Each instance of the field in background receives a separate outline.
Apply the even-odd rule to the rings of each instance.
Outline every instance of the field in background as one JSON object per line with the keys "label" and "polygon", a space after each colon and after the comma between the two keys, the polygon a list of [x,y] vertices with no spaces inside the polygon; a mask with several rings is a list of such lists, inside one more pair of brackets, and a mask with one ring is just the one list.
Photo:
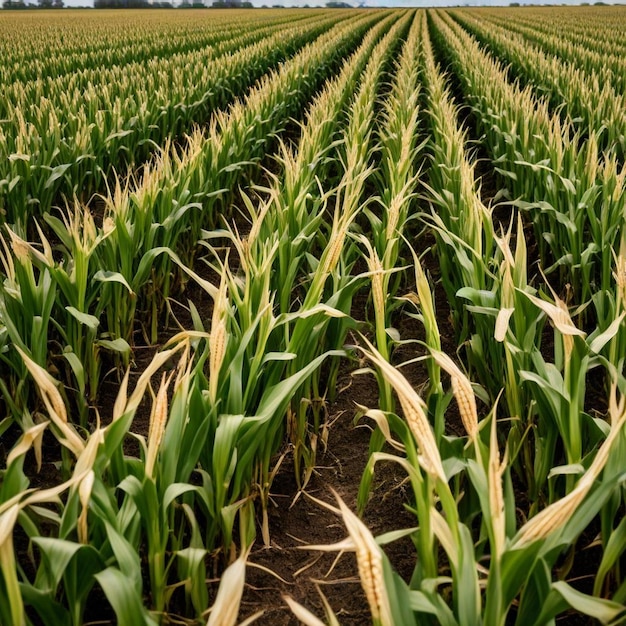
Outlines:
{"label": "field in background", "polygon": [[[421,10],[59,11],[0,12],[0,624],[265,624],[487,625],[618,624],[626,620],[626,464],[626,132],[626,10],[616,7]],[[343,550],[357,555],[331,585],[334,556]]]}

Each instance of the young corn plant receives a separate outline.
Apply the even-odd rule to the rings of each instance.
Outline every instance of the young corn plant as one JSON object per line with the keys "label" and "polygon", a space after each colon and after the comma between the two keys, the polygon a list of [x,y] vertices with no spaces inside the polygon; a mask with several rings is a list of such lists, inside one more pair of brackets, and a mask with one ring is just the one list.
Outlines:
{"label": "young corn plant", "polygon": [[[28,616],[35,611],[44,622],[54,624],[82,624],[88,595],[94,583],[93,574],[104,567],[96,549],[88,545],[85,508],[95,477],[92,467],[100,440],[100,430],[85,442],[68,421],[65,404],[53,380],[45,370],[20,351],[22,358],[38,388],[49,418],[26,430],[7,457],[7,465],[0,482],[0,516],[3,520],[2,557],[2,587],[3,622],[19,624],[32,624]],[[30,478],[24,471],[24,457],[32,449],[36,457],[38,472],[42,465],[42,436],[47,427],[69,454],[63,456],[69,479],[58,485],[43,489],[29,488]],[[16,562],[12,544],[14,529],[18,525],[28,538],[30,545],[36,547],[39,558],[34,579],[28,580],[21,563]],[[77,530],[78,540],[66,536],[64,528],[72,516],[75,522],[69,527]],[[64,601],[58,601],[58,593],[63,589]],[[81,515],[77,515],[80,507],[78,500],[83,503]],[[67,496],[60,499],[65,491]]]}
{"label": "young corn plant", "polygon": [[453,17],[503,61],[511,64],[511,69],[520,79],[525,79],[549,97],[551,106],[585,132],[599,130],[598,138],[601,148],[605,150],[623,147],[624,136],[621,124],[624,94],[616,92],[612,80],[604,81],[593,72],[589,74],[568,61],[541,50],[509,29],[490,23],[487,31],[480,20],[454,11]]}
{"label": "young corn plant", "polygon": [[0,204],[7,214],[8,223],[18,223],[25,229],[31,215],[48,212],[61,195],[89,194],[100,190],[102,181],[116,168],[120,171],[136,165],[149,156],[153,147],[182,136],[196,123],[205,123],[213,112],[228,105],[234,98],[243,95],[253,83],[323,33],[332,25],[346,21],[345,14],[268,27],[259,33],[238,33],[220,48],[208,47],[147,63],[102,64],[76,72],[63,73],[48,80],[17,81],[9,86],[2,106],[5,131],[5,138],[0,178],[8,183],[0,187]]}
{"label": "young corn plant", "polygon": [[[296,323],[288,343],[289,349],[299,356],[290,366],[300,368],[317,353],[342,345],[348,330],[352,298],[360,282],[349,274],[356,260],[349,236],[350,230],[362,211],[361,200],[365,184],[372,172],[370,164],[370,143],[372,132],[373,106],[382,70],[397,39],[408,23],[408,15],[394,24],[373,50],[361,80],[360,88],[353,98],[349,120],[344,131],[340,154],[344,172],[334,195],[335,208],[330,232],[323,243],[323,250],[319,260],[313,265],[310,280],[304,283],[307,290],[300,310],[304,312],[323,303],[341,314],[322,327],[317,317],[301,317]],[[307,402],[293,407],[294,415],[289,436],[295,447],[295,455],[297,476],[303,469],[306,483],[314,465],[322,418],[314,406],[312,420],[309,416]],[[327,393],[320,388],[320,371],[312,377],[310,387],[303,397],[323,400]],[[338,367],[338,360],[330,368],[326,390],[334,390]]]}
{"label": "young corn plant", "polygon": [[190,265],[203,228],[214,226],[218,211],[227,207],[231,196],[220,200],[221,196],[231,194],[242,181],[242,177],[260,158],[271,137],[283,129],[292,115],[297,115],[301,107],[342,55],[354,48],[360,36],[382,16],[363,16],[355,23],[337,25],[296,54],[277,71],[266,76],[244,99],[233,104],[229,110],[215,115],[206,133],[198,130],[191,135],[183,152],[162,152],[153,165],[147,168],[139,184],[134,187],[118,184],[105,200],[107,207],[102,229],[112,230],[102,253],[105,271],[118,271],[132,292],[130,300],[123,284],[114,282],[106,285],[115,301],[109,312],[110,330],[132,345],[137,298],[141,298],[147,313],[148,338],[155,340],[165,299],[169,296],[173,254],[182,256],[183,264]]}
{"label": "young corn plant", "polygon": [[481,201],[474,174],[475,164],[471,162],[466,150],[466,134],[457,121],[458,111],[454,104],[443,75],[436,65],[428,30],[424,24],[421,39],[421,55],[432,137],[429,147],[431,159],[428,184],[424,183],[427,198],[431,205],[431,212],[422,217],[435,236],[437,243],[435,248],[441,269],[441,277],[452,311],[453,322],[458,345],[463,346],[468,365],[494,399],[500,391],[498,380],[494,375],[501,363],[502,353],[500,346],[491,341],[494,329],[479,316],[474,316],[465,301],[466,295],[479,293],[489,298],[497,282],[494,270],[498,263],[499,251],[495,241],[492,213]]}
{"label": "young corn plant", "polygon": [[[212,264],[222,277],[221,287],[217,288],[190,272],[215,300],[208,341],[205,346],[202,358],[208,367],[201,404],[197,410],[209,416],[211,428],[208,441],[200,458],[204,483],[211,496],[209,500],[211,514],[219,521],[207,540],[208,544],[220,541],[226,550],[232,543],[235,515],[239,512],[241,532],[254,533],[254,503],[260,498],[262,513],[262,531],[264,542],[269,543],[267,508],[274,463],[289,427],[293,407],[312,402],[306,394],[324,361],[341,352],[320,350],[320,339],[331,318],[342,314],[328,305],[302,306],[301,310],[277,315],[270,286],[278,243],[257,238],[258,230],[254,223],[250,235],[242,241],[234,231],[225,231],[238,253],[240,264],[237,274],[232,273],[226,261],[220,260],[218,249],[213,251],[216,261]],[[315,319],[315,327],[303,329],[302,320]],[[196,313],[195,322],[197,331],[203,331],[203,320]]]}
{"label": "young corn plant", "polygon": [[[145,553],[145,560],[119,560],[121,574],[128,577],[136,570],[147,574],[152,619],[159,624],[167,621],[172,599],[181,595],[184,601],[176,604],[185,607],[186,615],[200,621],[208,610],[209,597],[206,585],[206,560],[215,547],[207,542],[207,535],[216,536],[219,523],[211,513],[211,494],[203,483],[199,460],[210,432],[210,415],[201,409],[201,397],[204,392],[204,378],[200,373],[204,364],[203,352],[195,360],[190,346],[205,338],[201,333],[181,333],[174,341],[174,346],[156,355],[139,379],[132,394],[128,395],[128,373],[124,379],[114,409],[113,421],[105,433],[103,452],[106,456],[105,475],[110,486],[108,500],[98,501],[97,506],[106,508],[112,502],[121,501],[121,506],[114,516],[116,523],[112,529],[107,525],[106,529],[117,558],[128,548],[131,554]],[[153,399],[148,436],[132,433],[132,423],[139,405],[149,387],[151,378],[178,353],[181,357],[176,370],[164,375]],[[103,585],[99,574],[98,579],[118,615],[127,610],[120,602],[120,591],[110,581],[110,588]],[[131,435],[140,442],[141,459],[121,454],[121,442]],[[134,591],[139,607],[143,607],[142,588],[135,584]],[[113,540],[113,530],[121,534],[125,541]],[[171,384],[174,388],[170,396],[168,389]],[[116,571],[114,578],[120,578],[120,573]]]}
{"label": "young corn plant", "polygon": [[278,239],[277,270],[272,279],[272,290],[276,291],[280,311],[287,314],[298,300],[306,295],[299,286],[309,268],[306,255],[322,224],[332,190],[324,192],[319,181],[331,179],[335,153],[341,142],[340,134],[349,102],[353,99],[357,83],[376,44],[396,18],[390,16],[368,31],[359,47],[345,63],[340,73],[326,83],[325,88],[308,109],[298,145],[291,148],[281,141],[279,161],[282,166],[282,175],[273,179],[268,200],[258,207],[246,200],[246,207],[255,226],[248,239],[252,242]]}
{"label": "young corn plant", "polygon": [[[346,278],[342,280],[338,277],[349,229],[357,214],[362,187],[370,172],[366,161],[367,152],[360,140],[350,139],[344,176],[334,194],[336,206],[331,232],[320,244],[323,250],[320,259],[306,258],[296,252],[314,235],[310,223],[304,222],[300,213],[302,202],[306,202],[314,181],[308,169],[307,157],[311,152],[320,159],[327,148],[310,143],[320,131],[328,132],[322,127],[307,126],[303,133],[303,152],[295,159],[285,160],[285,178],[288,196],[304,185],[302,193],[298,192],[293,205],[283,204],[285,196],[274,191],[257,212],[248,200],[248,210],[253,220],[253,227],[240,252],[245,273],[262,269],[267,277],[267,287],[276,285],[280,296],[280,322],[284,327],[284,338],[278,346],[292,355],[285,365],[285,373],[292,379],[333,348],[342,344],[346,333],[352,295],[359,284],[345,269]],[[290,409],[287,425],[288,435],[295,448],[296,476],[306,484],[313,467],[322,425],[322,405],[325,392],[320,386],[320,371],[317,367],[303,382]],[[343,78],[353,80],[365,62],[368,50],[374,52],[366,70],[365,86],[354,99],[358,103],[345,132],[346,141],[357,131],[367,138],[371,107],[364,96],[374,89],[387,46],[396,39],[406,23],[405,19],[397,23],[374,49],[377,41],[394,20],[387,20],[367,37],[353,62],[346,66]],[[281,275],[287,270],[287,281],[302,280],[305,288],[299,308],[294,308],[293,295],[284,284],[276,284],[277,275],[270,271],[275,256]],[[323,110],[316,104],[309,119],[313,122]],[[245,277],[246,291],[260,280]],[[332,390],[335,373],[332,369],[328,388]],[[327,198],[321,198],[317,211],[326,206]],[[343,84],[339,81],[329,86],[334,92]],[[245,311],[249,308],[238,302],[237,311]],[[294,246],[289,246],[289,232],[293,235]],[[270,299],[266,295],[263,306],[267,308]],[[263,262],[259,260],[258,254],[265,254]],[[306,278],[306,270],[311,270],[310,278]],[[335,288],[330,290],[331,277]],[[287,232],[280,227],[289,227]]]}
{"label": "young corn plant", "polygon": [[[36,578],[22,583],[23,600],[47,622],[80,624],[96,580],[103,590],[120,623],[158,624],[168,620],[169,607],[174,594],[183,594],[187,615],[201,621],[209,609],[209,596],[206,584],[206,559],[215,548],[215,539],[219,537],[219,520],[211,516],[212,494],[210,478],[197,465],[209,436],[220,444],[219,434],[210,432],[210,413],[201,410],[206,379],[201,374],[204,358],[195,363],[190,354],[190,342],[204,339],[200,332],[177,336],[175,346],[157,355],[139,379],[132,394],[127,395],[128,375],[124,378],[109,427],[99,427],[81,448],[79,439],[70,440],[71,428],[64,430],[66,445],[72,444],[77,457],[66,501],[60,513],[46,512],[44,517],[59,528],[55,536],[44,538],[33,521],[20,521],[42,555]],[[178,352],[182,355],[177,370],[163,377],[153,402],[148,437],[132,433],[132,424],[138,407],[149,386],[151,377]],[[61,399],[44,372],[29,362],[29,367],[40,384],[50,407],[50,416],[58,420],[53,410],[62,411]],[[131,434],[140,442],[141,458],[124,455],[121,445]],[[13,463],[36,439],[37,433],[24,440],[9,460]],[[218,607],[224,603],[223,590],[218,596],[211,623],[232,623],[214,621],[225,618]],[[251,524],[243,524],[241,539],[244,547],[252,541]],[[146,592],[149,596],[150,613],[144,608]],[[229,514],[233,516],[242,504],[237,502]],[[170,403],[167,393],[170,383],[174,388]],[[149,581],[147,591],[142,588],[141,579]],[[206,533],[213,537],[213,545],[206,542]],[[65,602],[57,600],[59,589],[63,594]],[[9,483],[4,483],[4,495],[8,495]]]}
{"label": "young corn plant", "polygon": [[[208,607],[204,558],[208,553],[202,542],[198,516],[206,511],[202,489],[191,480],[202,444],[197,438],[208,418],[199,414],[196,420],[188,420],[188,399],[192,382],[188,337],[183,337],[177,347],[158,355],[139,379],[133,393],[127,397],[128,374],[124,380],[113,413],[113,420],[107,427],[98,427],[84,443],[68,424],[62,399],[49,376],[25,356],[25,361],[38,384],[50,417],[50,425],[62,445],[70,449],[76,458],[71,479],[61,487],[68,492],[59,513],[51,509],[33,508],[31,517],[20,516],[19,521],[41,556],[35,578],[23,580],[20,587],[24,602],[48,624],[82,624],[95,582],[100,585],[120,623],[155,624],[162,621],[172,593],[184,584],[189,614],[201,617]],[[145,455],[142,460],[123,455],[122,444],[129,434],[136,411],[154,373],[178,351],[183,353],[176,380],[171,409],[168,410],[167,382],[162,383],[154,401],[147,443],[137,434]],[[12,469],[31,445],[38,445],[35,432],[18,443],[9,459]],[[144,608],[145,599],[141,581],[146,570],[153,615]],[[45,537],[37,525],[41,517],[56,530]],[[180,580],[174,580],[172,564],[180,563]],[[6,496],[11,483],[4,482],[2,486]],[[140,551],[145,554],[145,563],[139,558]]]}
{"label": "young corn plant", "polygon": [[[494,382],[503,387],[501,415],[505,415],[513,421],[508,436],[508,443],[511,453],[510,464],[527,485],[532,498],[536,500],[544,484],[545,476],[539,479],[533,460],[544,456],[539,453],[546,439],[538,433],[544,427],[541,419],[538,429],[534,429],[536,417],[535,405],[532,389],[522,383],[519,372],[532,369],[532,355],[539,352],[546,318],[538,315],[533,303],[524,294],[534,295],[535,291],[529,286],[527,274],[527,250],[523,225],[519,214],[514,238],[512,221],[507,232],[495,238],[502,260],[491,291],[463,290],[462,295],[472,304],[468,307],[475,318],[483,317],[482,326],[492,334],[485,339],[493,339],[501,345],[500,361],[490,364],[492,371],[501,373]],[[515,238],[515,252],[510,248]],[[485,354],[496,353],[493,349]]]}
{"label": "young corn plant", "polygon": [[[81,624],[81,610],[84,606],[86,593],[93,582],[89,574],[81,580],[77,573],[76,565],[83,570],[82,574],[93,571],[94,556],[89,547],[38,535],[30,516],[43,513],[54,522],[58,522],[58,517],[43,504],[56,505],[60,500],[60,496],[69,489],[86,480],[87,473],[75,475],[67,481],[51,488],[25,490],[0,504],[0,596],[2,600],[0,613],[3,623],[24,625],[33,623],[28,616],[25,607],[32,606],[43,620],[51,624]],[[21,580],[22,569],[15,560],[14,533],[18,524],[23,527],[42,553],[42,565],[38,572],[38,581],[32,585]],[[74,589],[67,589],[70,611],[54,601],[54,595],[63,578],[70,583],[74,583]],[[12,464],[21,462],[25,449],[11,458]]]}
{"label": "young corn plant", "polygon": [[[526,520],[519,521],[507,452],[500,454],[494,406],[488,417],[479,421],[472,385],[445,354],[433,352],[433,358],[449,373],[467,438],[445,438],[439,451],[423,411],[424,404],[402,375],[370,348],[368,357],[392,383],[400,399],[405,419],[375,410],[369,414],[385,424],[388,442],[401,456],[378,453],[372,456],[363,479],[360,504],[364,505],[375,464],[386,459],[398,462],[407,472],[414,491],[414,508],[420,524],[413,538],[417,549],[416,568],[409,586],[395,578],[395,585],[385,576],[385,592],[378,592],[377,598],[392,598],[398,603],[390,608],[399,612],[408,603],[412,612],[400,623],[492,624],[545,624],[569,608],[595,617],[605,624],[618,623],[624,616],[624,608],[617,597],[611,600],[582,593],[567,582],[552,576],[560,555],[570,550],[608,501],[621,492],[624,475],[614,459],[623,445],[626,419],[623,400],[617,401],[614,387],[611,401],[610,424],[604,429],[605,439],[585,457],[581,475],[571,491]],[[455,499],[452,495],[448,482],[453,478],[465,486]],[[425,555],[432,558],[433,575],[427,575]],[[431,493],[423,491],[423,475],[429,476]],[[364,588],[368,588],[372,576],[362,575]],[[422,535],[430,527],[430,541],[422,542]],[[444,552],[431,552],[437,543]],[[379,619],[382,612],[376,614],[372,606],[372,616]],[[334,548],[347,548],[342,543]]]}
{"label": "young corn plant", "polygon": [[611,265],[609,249],[615,246],[622,213],[624,179],[612,150],[602,154],[599,144],[602,128],[593,127],[586,133],[576,130],[568,120],[563,121],[558,114],[552,115],[546,99],[537,97],[530,87],[523,89],[516,84],[511,84],[497,60],[485,53],[471,36],[448,17],[432,16],[464,87],[498,172],[502,176],[515,200],[514,204],[531,213],[542,263],[547,273],[558,273],[561,283],[569,282],[578,301],[587,302],[600,285],[610,283]]}
{"label": "young corn plant", "polygon": [[[61,260],[54,257],[53,249],[47,237],[39,229],[42,251],[24,240],[7,227],[15,250],[20,250],[21,258],[20,265],[27,263],[35,267],[42,277],[48,277],[53,304],[47,319],[48,326],[42,339],[59,337],[61,355],[67,364],[68,384],[73,390],[79,413],[78,422],[85,427],[89,414],[89,405],[95,400],[100,380],[100,350],[106,349],[128,356],[130,348],[123,340],[113,341],[100,330],[100,320],[108,303],[99,292],[101,272],[97,266],[96,251],[106,236],[98,232],[89,212],[76,209],[75,213],[66,215],[64,221],[48,216],[48,221],[60,241],[59,250],[63,255]],[[120,278],[112,272],[107,279],[115,280]],[[51,349],[45,344],[38,349]]]}
{"label": "young corn plant", "polygon": [[[436,578],[439,570],[435,537],[437,519],[433,520],[432,512],[435,506],[435,498],[438,497],[447,515],[453,519],[457,517],[453,494],[448,485],[448,481],[434,431],[427,416],[425,403],[400,372],[387,362],[373,346],[364,353],[384,378],[391,384],[399,399],[404,419],[392,413],[387,413],[377,410],[364,413],[378,422],[390,445],[395,449],[404,452],[406,459],[382,452],[375,451],[370,457],[361,482],[358,499],[359,512],[364,511],[370,491],[376,463],[384,460],[397,461],[406,470],[415,495],[414,510],[421,524],[414,538],[418,559],[413,579],[419,581]],[[468,420],[477,420],[476,415],[468,415]],[[399,437],[400,441],[394,439],[393,434]]]}
{"label": "young corn plant", "polygon": [[[584,332],[575,326],[569,314],[567,305],[554,294],[555,304],[525,292],[524,297],[530,300],[539,311],[541,315],[545,314],[554,328],[554,363],[546,362],[540,351],[536,348],[530,353],[531,369],[517,371],[521,384],[533,387],[532,396],[537,406],[537,435],[545,446],[541,445],[543,454],[537,454],[535,464],[535,475],[538,483],[559,473],[554,469],[557,464],[556,448],[559,438],[564,450],[566,467],[570,468],[580,463],[602,431],[600,424],[584,411],[584,404],[586,388],[586,377],[589,370],[602,364],[597,356],[618,331],[618,325],[614,324],[603,332],[598,329],[587,336]],[[569,492],[573,487],[575,475],[565,472],[565,493]],[[549,493],[549,501],[554,500],[554,484],[551,483]]]}
{"label": "young corn plant", "polygon": [[0,387],[7,410],[12,419],[25,430],[29,430],[34,424],[31,413],[33,389],[26,366],[20,354],[11,346],[16,346],[42,367],[48,367],[48,338],[57,290],[49,271],[45,268],[40,271],[33,263],[28,246],[18,238],[5,239],[1,237],[2,250],[0,256],[4,273],[4,279],[0,288],[0,320],[2,327],[2,357],[4,375],[0,381]]}
{"label": "young corn plant", "polygon": [[[418,145],[419,127],[419,104],[420,86],[418,82],[418,67],[415,61],[415,52],[424,17],[423,13],[416,13],[400,57],[394,68],[394,82],[382,108],[382,122],[379,132],[381,147],[380,165],[375,177],[380,193],[379,204],[381,210],[366,208],[366,214],[370,222],[372,245],[365,236],[360,238],[367,252],[366,259],[372,283],[372,299],[374,308],[376,344],[383,357],[389,360],[392,344],[392,339],[388,330],[391,326],[391,313],[393,308],[388,304],[397,292],[399,284],[398,265],[403,234],[411,209],[411,205],[418,179],[418,160],[423,144]],[[393,399],[390,386],[379,380],[382,407],[386,410],[393,410]]]}

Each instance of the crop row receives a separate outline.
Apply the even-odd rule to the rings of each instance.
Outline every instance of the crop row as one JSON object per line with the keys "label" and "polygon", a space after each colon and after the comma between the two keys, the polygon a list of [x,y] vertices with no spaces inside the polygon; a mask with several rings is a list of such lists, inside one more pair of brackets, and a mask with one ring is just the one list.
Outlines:
{"label": "crop row", "polygon": [[[376,538],[341,499],[331,508],[343,519],[349,536],[337,546],[309,546],[310,550],[355,550],[359,576],[374,624],[548,624],[569,610],[615,625],[624,617],[626,529],[624,514],[626,283],[623,142],[592,110],[599,96],[607,109],[621,102],[618,90],[594,91],[594,67],[576,68],[582,54],[557,60],[526,40],[522,16],[508,31],[497,13],[431,11],[309,12],[296,22],[240,16],[223,38],[195,30],[163,48],[146,32],[146,59],[133,64],[107,24],[104,39],[118,45],[115,83],[133,95],[98,96],[92,111],[65,93],[68,84],[82,85],[107,46],[76,44],[72,63],[86,63],[85,73],[63,66],[57,81],[15,80],[23,99],[1,104],[23,124],[5,126],[8,163],[20,169],[5,175],[0,312],[3,467],[0,474],[0,623],[84,624],[103,595],[119,624],[194,623],[235,625],[245,583],[245,570],[256,535],[270,549],[268,514],[272,483],[285,455],[291,456],[300,494],[306,493],[328,441],[329,419],[340,363],[361,363],[376,376],[378,405],[358,408],[357,418],[372,427],[369,457],[355,504],[360,513],[368,506],[379,464],[393,462],[407,475],[408,507],[416,524]],[[406,535],[413,539],[415,566],[408,582],[395,573],[381,545]],[[119,132],[113,149],[104,141],[61,156],[64,138],[110,132],[97,114],[108,110]],[[177,332],[164,334],[176,300],[201,290],[211,302],[207,309],[195,295]],[[196,101],[183,89],[192,75],[199,92],[214,94],[204,113],[178,114]],[[594,549],[598,567],[586,585],[578,581],[579,552]],[[151,344],[168,341],[137,369],[139,331]],[[285,596],[289,608],[306,624],[323,624],[310,608]],[[102,380],[118,378],[116,400],[101,404]],[[417,320],[419,341],[409,340],[399,330],[411,316]],[[98,204],[85,205],[78,196],[84,188],[104,191]],[[137,83],[163,80],[162,102]],[[122,100],[142,101],[146,117],[140,119]],[[326,604],[326,623],[339,624],[339,608]],[[409,383],[422,363],[427,367],[423,385]],[[216,596],[207,582],[219,570],[222,581]],[[469,146],[473,132],[484,164]]]}

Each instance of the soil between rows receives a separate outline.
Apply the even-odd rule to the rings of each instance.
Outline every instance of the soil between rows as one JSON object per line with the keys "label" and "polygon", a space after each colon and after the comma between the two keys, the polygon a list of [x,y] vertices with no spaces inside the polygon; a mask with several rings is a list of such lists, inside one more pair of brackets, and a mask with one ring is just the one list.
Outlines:
{"label": "soil between rows", "polygon": [[[251,554],[241,616],[247,616],[263,608],[266,613],[256,622],[261,625],[290,626],[300,624],[281,599],[282,594],[289,595],[320,617],[324,618],[324,610],[317,588],[323,592],[343,625],[367,624],[370,620],[366,599],[361,589],[354,553],[345,553],[337,559],[338,552],[324,553],[307,550],[304,546],[330,544],[343,540],[348,535],[342,519],[312,500],[308,495],[337,506],[333,491],[355,512],[360,479],[368,459],[370,429],[368,425],[353,425],[356,403],[371,407],[377,407],[378,395],[376,380],[370,375],[353,376],[345,366],[339,378],[340,393],[329,409],[330,430],[327,449],[318,456],[318,464],[304,494],[299,494],[290,460],[285,461],[273,484],[271,492],[275,505],[269,512],[271,544],[270,548],[258,547]],[[375,536],[389,531],[415,526],[415,518],[404,509],[405,498],[402,472],[391,464],[380,464],[375,473],[375,489],[362,520]],[[410,539],[404,539],[384,547],[396,571],[408,581],[414,568],[413,547]],[[285,583],[253,565],[262,565],[281,577]]]}

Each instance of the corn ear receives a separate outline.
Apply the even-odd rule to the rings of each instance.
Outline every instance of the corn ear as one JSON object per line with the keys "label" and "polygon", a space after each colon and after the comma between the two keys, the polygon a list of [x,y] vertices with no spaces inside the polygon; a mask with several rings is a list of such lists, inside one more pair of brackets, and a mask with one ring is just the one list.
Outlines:
{"label": "corn ear", "polygon": [[223,272],[220,287],[217,296],[214,301],[214,305],[210,335],[209,342],[209,347],[210,351],[209,356],[209,394],[212,402],[216,402],[219,379],[219,373],[225,356],[228,339],[226,322],[226,318],[228,309],[226,272]]}
{"label": "corn ear", "polygon": [[164,433],[168,415],[168,402],[167,393],[173,374],[166,378],[166,374],[163,374],[162,381],[151,411],[148,441],[148,446],[145,469],[145,475],[150,478],[154,478],[154,468],[160,446]]}
{"label": "corn ear", "polygon": [[363,523],[345,504],[341,498],[335,493],[341,514],[349,534],[354,542],[360,581],[368,601],[374,622],[383,626],[393,626],[393,621],[389,597],[385,585],[383,574],[383,561],[382,552],[368,528]]}
{"label": "corn ear", "polygon": [[461,418],[465,429],[471,440],[475,440],[478,434],[478,416],[475,396],[470,382],[466,375],[461,371],[448,355],[440,351],[431,350],[434,359],[441,368],[448,373],[451,377],[452,390],[458,405]]}
{"label": "corn ear", "polygon": [[378,351],[370,344],[369,350],[364,353],[379,369],[384,377],[394,388],[398,396],[408,425],[415,439],[421,454],[420,462],[429,475],[446,483],[446,479],[441,458],[432,429],[425,412],[425,403],[401,373],[386,361],[382,357]]}
{"label": "corn ear", "polygon": [[624,408],[624,398],[618,405],[615,399],[616,393],[614,385],[610,405],[612,421],[611,429],[606,439],[600,447],[592,463],[586,472],[579,480],[576,486],[569,494],[550,505],[528,521],[519,531],[513,543],[513,549],[521,548],[537,540],[545,539],[562,527],[570,518],[583,501],[599,476],[608,459],[613,445],[619,436],[626,423],[626,412]]}

